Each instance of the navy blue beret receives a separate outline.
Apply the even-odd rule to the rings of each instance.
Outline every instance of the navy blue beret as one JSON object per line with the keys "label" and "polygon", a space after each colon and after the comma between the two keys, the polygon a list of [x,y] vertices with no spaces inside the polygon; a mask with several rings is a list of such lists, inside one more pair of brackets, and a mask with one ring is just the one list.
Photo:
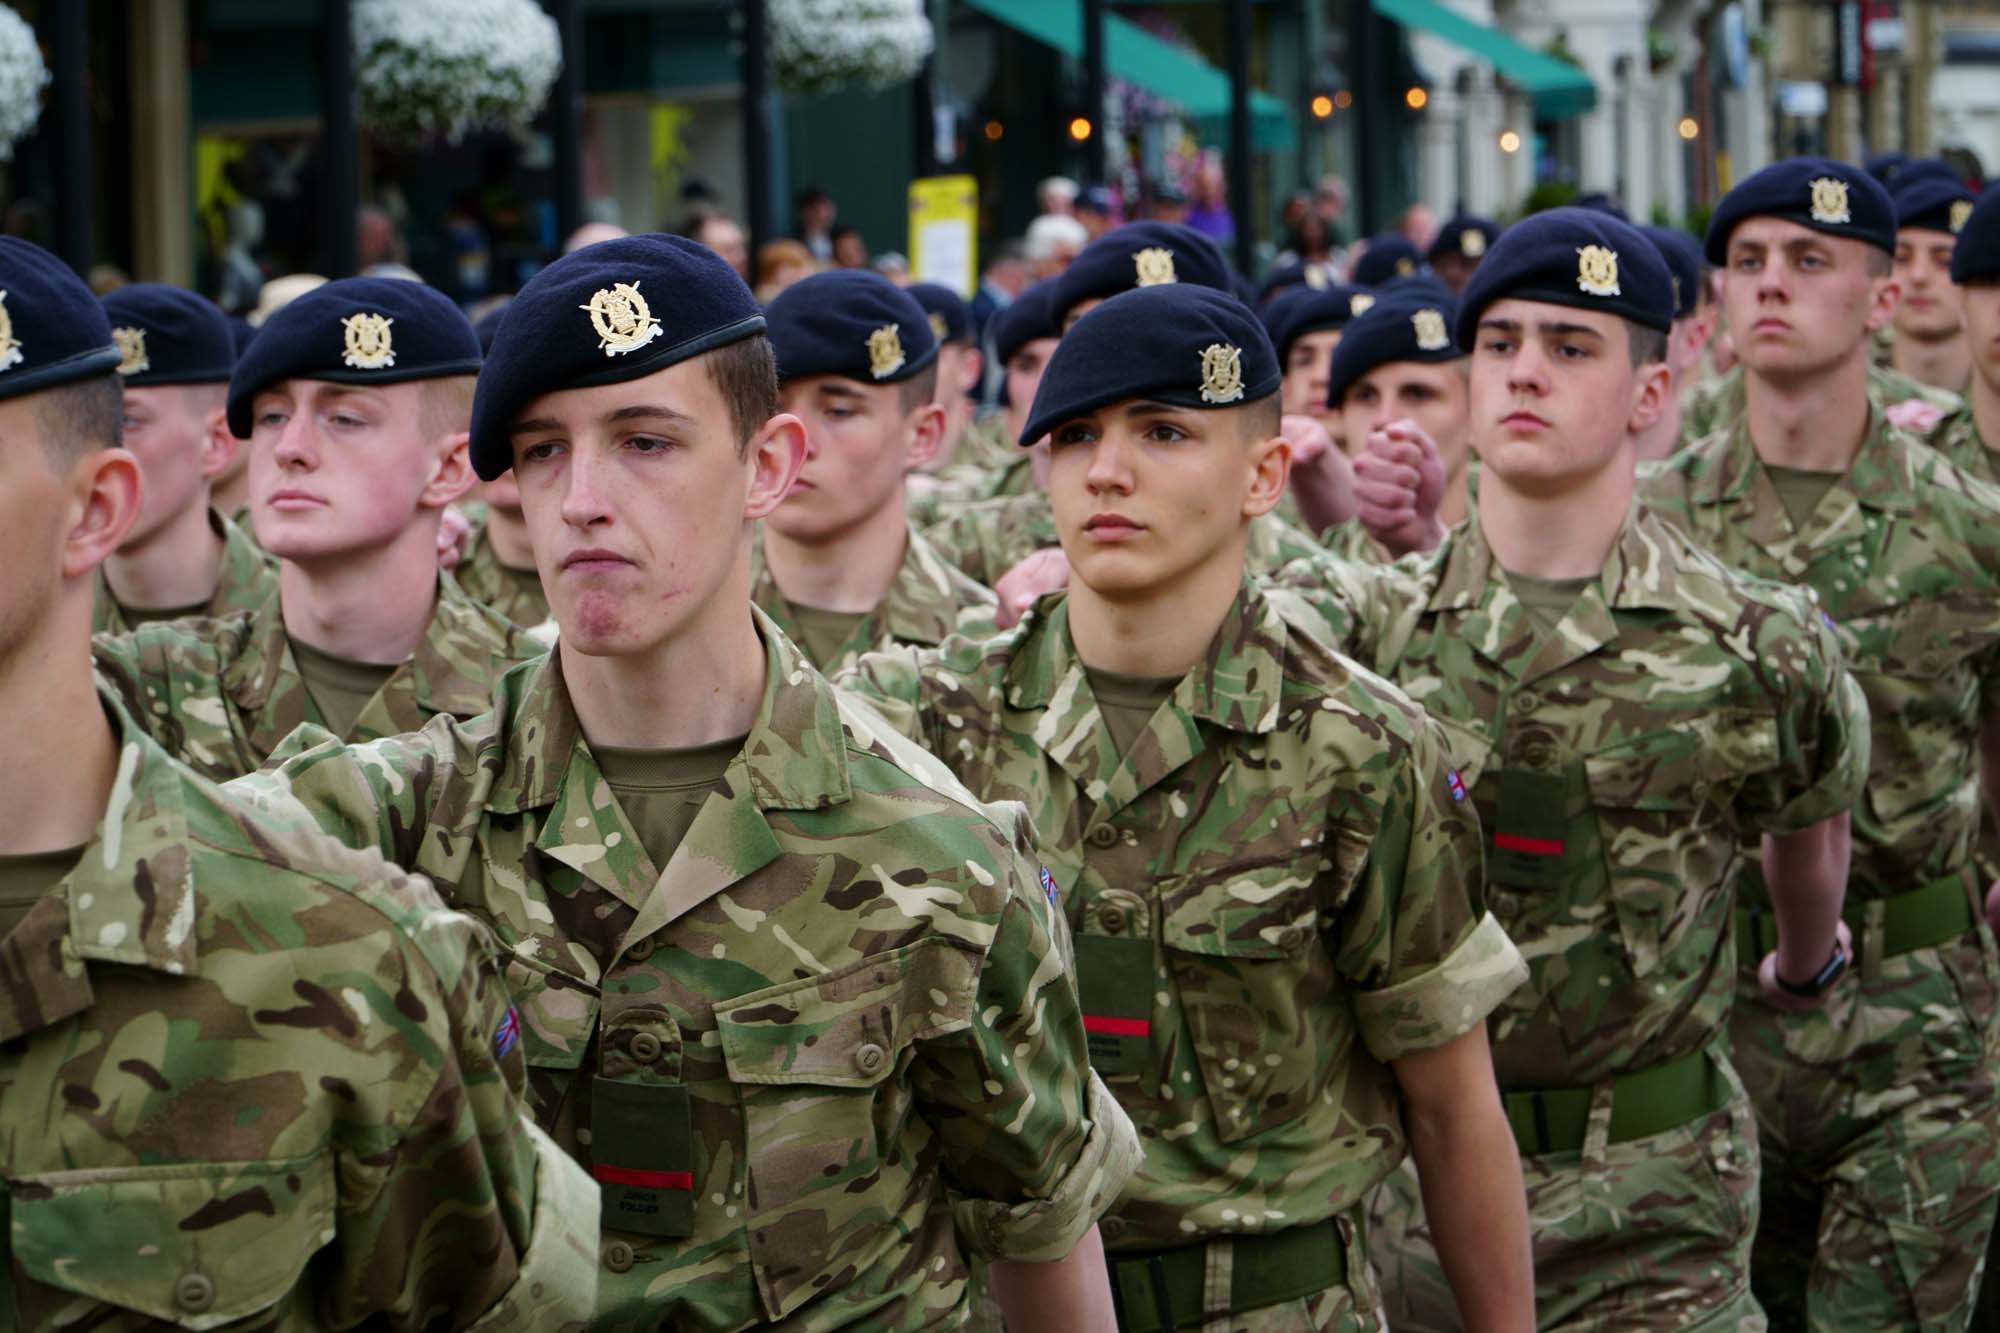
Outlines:
{"label": "navy blue beret", "polygon": [[1378,298],[1359,287],[1339,285],[1322,290],[1298,289],[1283,294],[1263,312],[1263,320],[1281,367],[1286,363],[1292,346],[1299,338],[1312,333],[1343,329],[1358,315],[1372,306]]}
{"label": "navy blue beret", "polygon": [[111,373],[123,358],[98,299],[65,263],[39,247],[14,237],[0,236],[0,400]]}
{"label": "navy blue beret", "polygon": [[1460,214],[1453,217],[1442,226],[1428,253],[1428,260],[1434,264],[1441,256],[1456,255],[1477,262],[1481,260],[1491,245],[1501,234],[1501,227],[1490,219],[1474,215]]}
{"label": "navy blue beret", "polygon": [[1056,285],[1053,280],[1045,280],[1026,288],[1011,302],[993,316],[991,323],[996,360],[1003,366],[1028,343],[1043,339],[1060,338],[1061,332],[1054,309]]}
{"label": "navy blue beret", "polygon": [[1379,299],[1413,300],[1434,302],[1444,300],[1456,302],[1457,297],[1437,275],[1427,269],[1409,275],[1392,279],[1370,290]]}
{"label": "navy blue beret", "polygon": [[972,338],[970,314],[966,302],[955,290],[938,283],[915,283],[904,289],[924,309],[935,336],[941,344],[967,341]]}
{"label": "navy blue beret", "polygon": [[1907,163],[1911,160],[1908,154],[1899,150],[1890,150],[1872,155],[1864,160],[1863,169],[1867,174],[1886,185],[1890,183]]}
{"label": "navy blue beret", "polygon": [[1350,276],[1355,285],[1371,287],[1379,286],[1399,277],[1415,275],[1422,260],[1414,245],[1399,233],[1387,233],[1370,238],[1363,253],[1356,262]]}
{"label": "navy blue beret", "polygon": [[117,369],[129,386],[225,383],[231,378],[237,355],[230,319],[209,300],[185,289],[164,284],[142,283],[118,287],[101,300],[114,340],[124,357]]}
{"label": "navy blue beret", "polygon": [[923,307],[907,292],[872,270],[836,269],[808,276],[781,291],[765,308],[768,332],[776,357],[780,382],[816,376],[837,376],[865,383],[898,383],[919,374],[935,361],[939,344]]}
{"label": "navy blue beret", "polygon": [[347,384],[387,384],[478,373],[481,367],[480,345],[467,318],[454,302],[434,288],[405,279],[356,277],[329,282],[311,290],[272,313],[236,365],[226,404],[231,433],[244,440],[252,436],[252,405],[257,394],[286,380],[301,379]]}
{"label": "navy blue beret", "polygon": [[510,427],[524,406],[550,392],[623,382],[648,375],[711,350],[763,333],[767,325],[754,297],[728,262],[698,242],[671,235],[647,234],[598,242],[566,255],[536,274],[506,307],[475,393],[469,452],[474,469],[483,480],[494,480],[512,467]]}
{"label": "navy blue beret", "polygon": [[2000,184],[1989,187],[1978,197],[1959,235],[1953,251],[1951,278],[1956,284],[1978,279],[2000,278]]}
{"label": "navy blue beret", "polygon": [[1945,159],[1936,157],[1908,158],[1884,184],[1893,198],[1902,190],[1920,180],[1934,180],[1964,185],[1965,179],[1962,172]]}
{"label": "navy blue beret", "polygon": [[1322,261],[1296,261],[1274,268],[1258,289],[1257,300],[1259,304],[1268,303],[1277,296],[1288,291],[1303,289],[1322,290],[1334,285],[1337,280],[1331,265]]}
{"label": "navy blue beret", "polygon": [[1140,399],[1195,409],[1224,408],[1260,400],[1278,391],[1282,374],[1269,338],[1250,308],[1229,294],[1187,283],[1142,288],[1112,297],[1083,316],[1063,336],[1045,370],[1019,443],[1030,444],[1066,421],[1111,404]]}
{"label": "navy blue beret", "polygon": [[230,322],[233,348],[236,360],[240,360],[242,355],[254,337],[257,329],[241,316],[228,316]]}
{"label": "navy blue beret", "polygon": [[1217,244],[1207,236],[1184,225],[1142,220],[1113,228],[1089,243],[1057,278],[1053,303],[1058,323],[1080,302],[1146,286],[1173,283],[1192,284],[1227,292],[1231,290],[1231,272]]}
{"label": "navy blue beret", "polygon": [[1674,314],[1676,319],[1692,315],[1698,307],[1701,296],[1705,265],[1699,241],[1687,232],[1677,228],[1648,224],[1639,228],[1665,261],[1673,281],[1675,300]]}
{"label": "navy blue beret", "polygon": [[1611,314],[1663,332],[1671,328],[1677,302],[1671,270],[1658,249],[1635,227],[1606,213],[1570,207],[1533,214],[1509,229],[1469,280],[1457,313],[1457,345],[1470,352],[1481,314],[1497,300],[1513,298]]}
{"label": "navy blue beret", "polygon": [[1754,217],[1776,217],[1833,236],[1861,241],[1894,254],[1896,229],[1893,203],[1885,187],[1864,171],[1845,163],[1818,157],[1797,157],[1777,161],[1744,179],[1723,197],[1711,218],[1705,241],[1705,256],[1714,266],[1725,264],[1730,236],[1739,224]]}
{"label": "navy blue beret", "polygon": [[490,352],[507,305],[504,303],[489,310],[473,323],[474,334],[478,340],[483,355]]}
{"label": "navy blue beret", "polygon": [[[1464,356],[1453,341],[1452,330],[1457,308],[1449,298],[1427,301],[1404,298],[1383,298],[1349,323],[1331,359],[1327,406],[1338,408],[1349,387],[1381,365],[1403,362],[1444,363]],[[1479,273],[1491,267],[1490,259],[1481,263]]]}
{"label": "navy blue beret", "polygon": [[1925,230],[1956,235],[1962,230],[1972,211],[1974,195],[1958,177],[1944,178],[1932,175],[1910,176],[1906,174],[1898,177],[1892,195],[1896,210],[1897,230]]}
{"label": "navy blue beret", "polygon": [[1579,195],[1570,206],[1609,216],[1624,222],[1631,222],[1627,209],[1606,191],[1591,191]]}

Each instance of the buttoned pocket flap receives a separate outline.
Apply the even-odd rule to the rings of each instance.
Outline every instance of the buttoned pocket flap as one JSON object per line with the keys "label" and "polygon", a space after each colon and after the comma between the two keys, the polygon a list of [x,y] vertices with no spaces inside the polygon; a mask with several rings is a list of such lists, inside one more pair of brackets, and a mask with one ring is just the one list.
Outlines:
{"label": "buttoned pocket flap", "polygon": [[[11,1241],[16,1261],[33,1284],[88,1297],[183,1329],[214,1329],[271,1309],[295,1289],[311,1256],[335,1238],[333,1158],[323,1155],[299,1160],[68,1171],[34,1177],[13,1184]],[[24,1308],[34,1305],[33,1292],[16,1293]]]}
{"label": "buttoned pocket flap", "polygon": [[933,937],[872,957],[839,971],[755,992],[714,1007],[720,1038],[730,1078],[738,1084],[803,1084],[855,1088],[873,1085],[888,1076],[910,1043],[969,1027],[980,962],[979,954],[947,938]]}

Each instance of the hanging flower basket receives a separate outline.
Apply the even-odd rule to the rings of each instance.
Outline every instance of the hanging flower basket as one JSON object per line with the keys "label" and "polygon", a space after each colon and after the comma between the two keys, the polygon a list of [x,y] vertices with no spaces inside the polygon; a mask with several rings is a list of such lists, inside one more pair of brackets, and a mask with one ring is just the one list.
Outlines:
{"label": "hanging flower basket", "polygon": [[32,131],[40,118],[42,89],[50,82],[50,75],[31,27],[11,8],[0,5],[0,160],[12,160],[15,144]]}
{"label": "hanging flower basket", "polygon": [[853,87],[876,90],[916,78],[934,47],[933,29],[918,0],[772,0],[768,12],[770,46],[776,80],[789,93],[809,95]]}
{"label": "hanging flower basket", "polygon": [[373,129],[395,137],[418,139],[441,135],[455,142],[471,129],[521,127],[532,121],[544,104],[564,58],[556,23],[531,0],[357,0],[353,12],[356,78],[363,120]]}

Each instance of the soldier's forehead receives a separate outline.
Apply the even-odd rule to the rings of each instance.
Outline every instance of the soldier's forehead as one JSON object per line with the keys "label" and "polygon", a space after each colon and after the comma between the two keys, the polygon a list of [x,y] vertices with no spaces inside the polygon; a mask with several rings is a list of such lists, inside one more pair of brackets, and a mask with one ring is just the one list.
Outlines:
{"label": "soldier's forehead", "polygon": [[646,411],[690,421],[729,423],[728,410],[705,363],[705,355],[670,365],[636,378],[599,385],[567,387],[550,391],[528,401],[515,413],[512,431],[544,428],[551,424],[576,425],[602,421]]}

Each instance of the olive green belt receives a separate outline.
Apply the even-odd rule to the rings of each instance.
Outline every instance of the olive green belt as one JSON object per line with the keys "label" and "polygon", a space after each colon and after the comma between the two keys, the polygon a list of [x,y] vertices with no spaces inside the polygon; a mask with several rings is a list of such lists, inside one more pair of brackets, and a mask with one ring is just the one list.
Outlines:
{"label": "olive green belt", "polygon": [[[1972,931],[1976,921],[1964,873],[1937,879],[1915,890],[1883,900],[1880,957],[1887,958],[1954,940]],[[1737,908],[1737,957],[1741,967],[1754,969],[1777,944],[1776,916],[1766,908],[1751,906]],[[1849,901],[1842,911],[1855,940],[1857,966],[1862,963],[1868,901]]]}
{"label": "olive green belt", "polygon": [[1209,1248],[1222,1238],[1149,1254],[1108,1256],[1119,1325],[1123,1333],[1154,1333],[1184,1327],[1198,1327],[1215,1315],[1241,1313],[1319,1292],[1347,1280],[1347,1254],[1335,1218],[1318,1223],[1264,1234],[1235,1234],[1225,1238],[1230,1247],[1230,1294],[1228,1311],[1208,1311],[1204,1305]]}
{"label": "olive green belt", "polygon": [[[1693,1121],[1726,1105],[1733,1090],[1705,1050],[1667,1061],[1642,1072],[1618,1076],[1613,1080],[1609,1143],[1622,1143],[1644,1138]],[[1522,1156],[1580,1150],[1584,1143],[1593,1090],[1589,1085],[1575,1087],[1502,1090],[1503,1104]]]}

